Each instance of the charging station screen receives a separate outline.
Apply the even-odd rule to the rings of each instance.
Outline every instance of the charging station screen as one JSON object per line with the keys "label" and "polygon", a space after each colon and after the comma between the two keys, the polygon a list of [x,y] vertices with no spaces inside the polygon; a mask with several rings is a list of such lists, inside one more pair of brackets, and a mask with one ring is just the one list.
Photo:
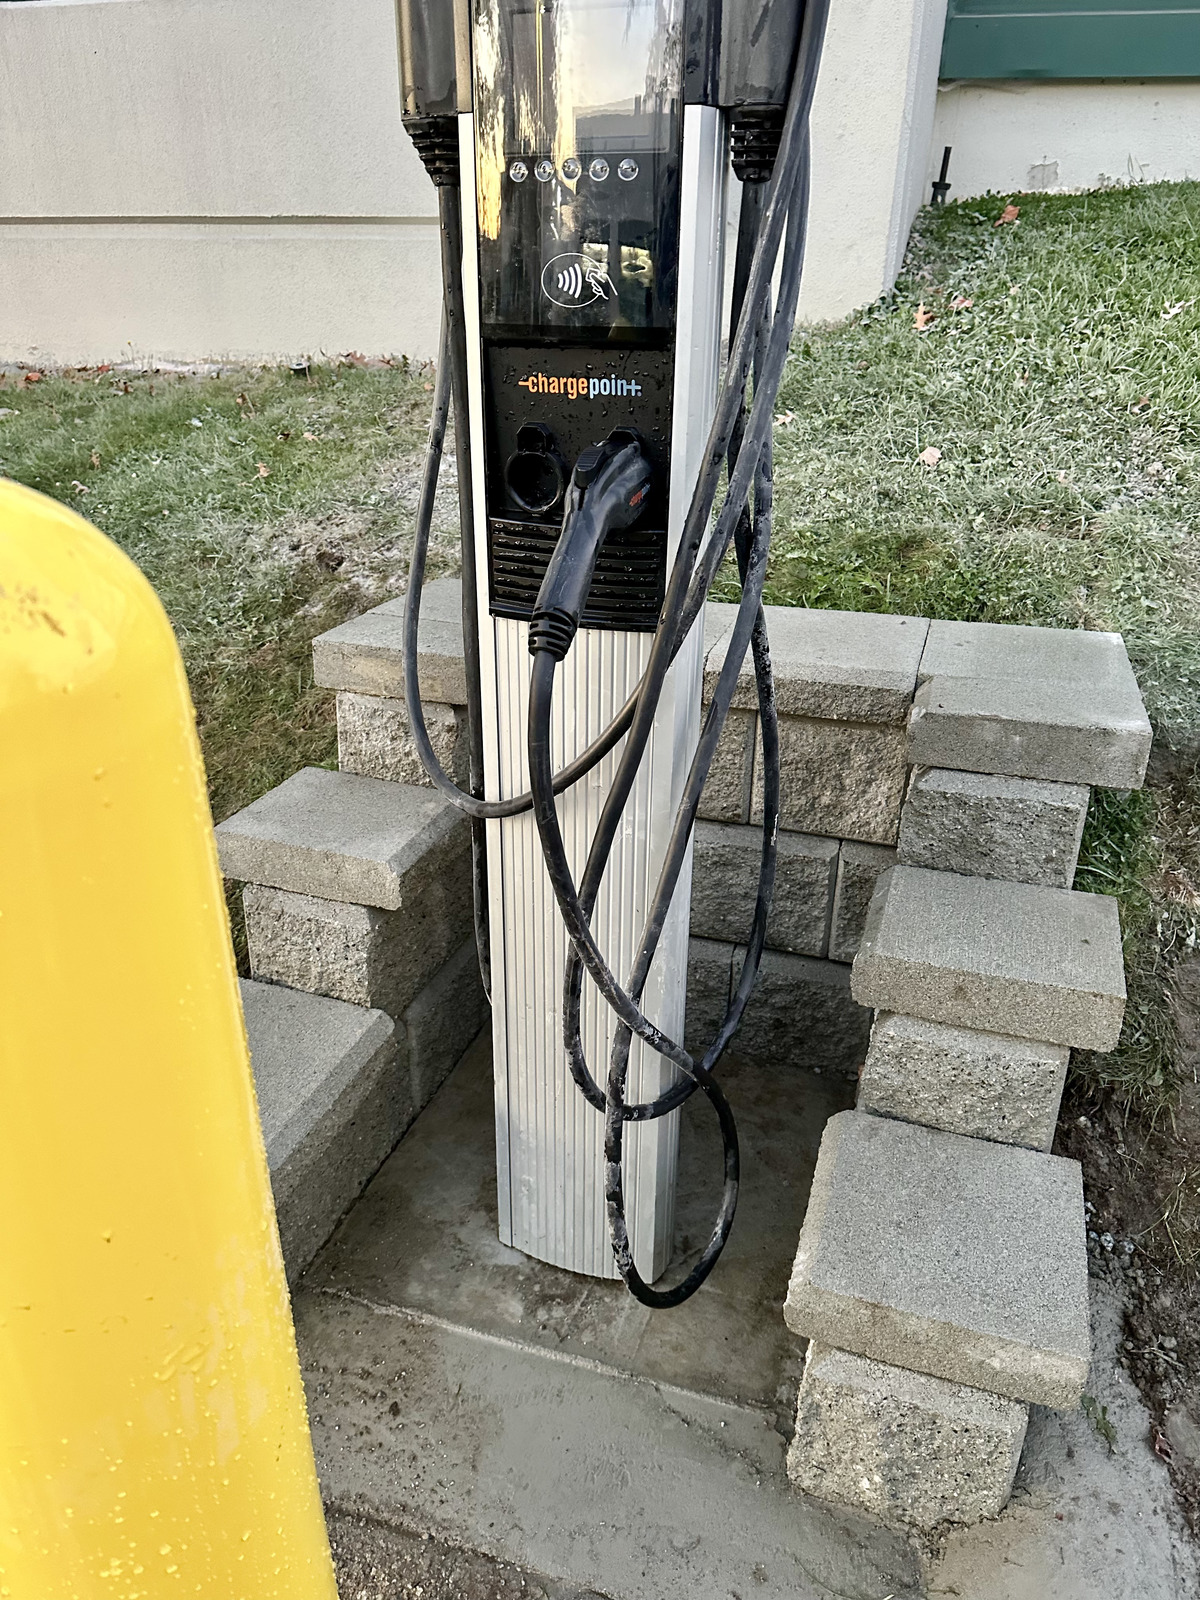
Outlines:
{"label": "charging station screen", "polygon": [[492,337],[578,336],[587,342],[659,343],[672,327],[678,252],[679,164],[682,123],[683,0],[479,0],[475,21],[477,185],[483,325]]}

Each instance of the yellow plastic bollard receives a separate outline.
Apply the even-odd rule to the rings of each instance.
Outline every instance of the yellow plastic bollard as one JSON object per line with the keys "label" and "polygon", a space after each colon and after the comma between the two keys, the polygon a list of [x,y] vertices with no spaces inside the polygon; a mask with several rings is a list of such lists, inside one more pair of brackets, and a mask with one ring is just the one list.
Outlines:
{"label": "yellow plastic bollard", "polygon": [[91,526],[59,504],[8,482],[0,483],[0,1598],[15,1600],[336,1600],[190,697],[171,628],[150,586],[127,558]]}

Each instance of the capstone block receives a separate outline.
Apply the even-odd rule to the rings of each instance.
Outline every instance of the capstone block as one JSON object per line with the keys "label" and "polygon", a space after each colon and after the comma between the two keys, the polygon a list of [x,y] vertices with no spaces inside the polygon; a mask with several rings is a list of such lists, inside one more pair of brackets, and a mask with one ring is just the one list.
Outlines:
{"label": "capstone block", "polygon": [[[778,707],[782,715],[857,722],[902,724],[908,716],[929,624],[925,619],[879,614],[774,606],[765,608]],[[705,692],[710,696],[726,657],[735,606],[709,606],[705,627]],[[748,650],[732,704],[745,709],[756,709],[757,701],[751,656]]]}
{"label": "capstone block", "polygon": [[829,955],[835,961],[851,963],[858,951],[874,891],[881,875],[896,863],[896,850],[890,847],[845,841],[840,848],[830,936]]}
{"label": "capstone block", "polygon": [[1116,633],[936,621],[930,625],[910,725],[913,762],[922,765],[1102,787],[1140,788],[1151,749],[1151,729],[1122,638]]}
{"label": "capstone block", "polygon": [[1088,1287],[1081,1172],[1078,1162],[853,1111],[836,1114],[826,1125],[785,1306],[786,1323],[798,1334],[875,1360],[1019,1400],[1072,1409],[1083,1391],[1090,1358]]}
{"label": "capstone block", "polygon": [[931,1531],[945,1523],[968,1524],[999,1515],[1010,1495],[1026,1431],[1029,1407],[1013,1400],[815,1343],[809,1346],[797,1403],[796,1428],[787,1456],[788,1477],[801,1490],[821,1499],[858,1507],[892,1525]]}
{"label": "capstone block", "polygon": [[242,891],[251,970],[255,977],[353,1004],[378,1008],[397,1019],[461,945],[472,929],[473,913],[469,855],[453,863],[453,869],[433,873],[407,897],[404,906],[392,912],[249,884]]}
{"label": "capstone block", "polygon": [[875,1009],[1061,1045],[1107,1051],[1117,1043],[1124,1009],[1125,987],[1117,902],[1111,897],[900,866],[880,878],[853,971],[853,992],[858,1002]]}
{"label": "capstone block", "polygon": [[489,1010],[480,975],[476,944],[473,934],[424,988],[404,1013],[411,1083],[415,1110],[423,1109],[488,1020]]}
{"label": "capstone block", "polygon": [[[431,787],[431,781],[418,753],[404,703],[395,699],[339,691],[337,701],[338,758],[340,770],[372,778]],[[465,712],[452,706],[431,703],[423,706],[430,742],[442,767],[454,781],[464,785],[468,778],[469,745],[466,733]]]}
{"label": "capstone block", "polygon": [[[871,1014],[855,1002],[851,993],[847,966],[766,949],[738,1034],[736,1048],[759,1064],[784,1068],[796,1066],[833,1074],[856,1077],[867,1052]],[[733,955],[732,984],[737,987],[746,947],[737,946]]]}
{"label": "capstone block", "polygon": [[1069,1057],[1068,1048],[885,1013],[876,1018],[858,1092],[857,1109],[966,1135],[1048,1152],[1052,1144]]}
{"label": "capstone block", "polygon": [[700,818],[716,822],[740,824],[749,820],[757,740],[757,718],[751,711],[731,710],[728,714],[720,736],[697,813]]}
{"label": "capstone block", "polygon": [[227,877],[326,899],[395,910],[423,889],[429,877],[452,872],[469,852],[469,823],[447,800],[427,787],[389,782],[321,768],[305,768],[215,829],[222,871]]}
{"label": "capstone block", "polygon": [[[895,844],[907,772],[907,746],[903,728],[786,716],[780,718],[781,827],[792,830],[886,845]],[[762,818],[762,775],[756,763],[752,820]]]}
{"label": "capstone block", "polygon": [[1066,889],[1073,881],[1091,791],[1086,786],[932,768],[914,775],[901,814],[898,860],[903,864],[981,877],[1005,879]]}
{"label": "capstone block", "polygon": [[[701,937],[736,942],[747,937],[754,910],[762,845],[762,828],[701,822],[695,828],[691,901],[691,932]],[[826,954],[838,848],[837,841],[808,835],[780,832],[774,891],[766,939],[771,948],[820,957]]]}
{"label": "capstone block", "polygon": [[[313,639],[314,678],[317,684],[341,691],[403,699],[403,597],[388,601]],[[447,578],[433,581],[423,588],[418,643],[418,679],[421,700],[465,707],[467,700],[463,648],[460,580]]]}
{"label": "capstone block", "polygon": [[414,1114],[404,1038],[384,1013],[253,981],[243,981],[240,987],[282,1248],[289,1281],[294,1283],[401,1136]]}

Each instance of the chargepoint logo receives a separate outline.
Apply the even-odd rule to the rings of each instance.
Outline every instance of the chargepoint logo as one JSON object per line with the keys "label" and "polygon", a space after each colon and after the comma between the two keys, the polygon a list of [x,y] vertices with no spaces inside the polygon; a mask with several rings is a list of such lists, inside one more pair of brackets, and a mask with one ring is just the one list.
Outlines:
{"label": "chargepoint logo", "polygon": [[591,400],[614,397],[640,397],[643,392],[642,384],[634,378],[619,378],[613,375],[603,377],[585,376],[552,376],[545,373],[534,373],[517,380],[518,386],[526,388],[530,394],[565,396],[571,400]]}

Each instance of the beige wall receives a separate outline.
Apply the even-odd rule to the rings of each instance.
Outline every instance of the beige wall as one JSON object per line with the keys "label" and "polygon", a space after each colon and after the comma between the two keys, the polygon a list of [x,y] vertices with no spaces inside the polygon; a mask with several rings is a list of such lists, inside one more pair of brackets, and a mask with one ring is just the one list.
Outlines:
{"label": "beige wall", "polygon": [[180,360],[347,351],[433,353],[439,296],[435,193],[400,126],[393,0],[0,0],[0,358],[92,362],[132,356]]}
{"label": "beige wall", "polygon": [[939,90],[927,177],[932,180],[946,144],[952,146],[950,198],[963,198],[993,192],[1092,188],[1107,184],[1200,178],[1200,82],[1183,80],[1134,82],[1012,82],[945,84]]}
{"label": "beige wall", "polygon": [[[91,362],[127,358],[193,360],[341,352],[433,354],[437,327],[438,269],[435,195],[400,127],[392,0],[0,0],[0,360]],[[834,318],[878,295],[893,278],[921,190],[945,0],[835,0],[814,111],[812,224],[801,317]]]}

